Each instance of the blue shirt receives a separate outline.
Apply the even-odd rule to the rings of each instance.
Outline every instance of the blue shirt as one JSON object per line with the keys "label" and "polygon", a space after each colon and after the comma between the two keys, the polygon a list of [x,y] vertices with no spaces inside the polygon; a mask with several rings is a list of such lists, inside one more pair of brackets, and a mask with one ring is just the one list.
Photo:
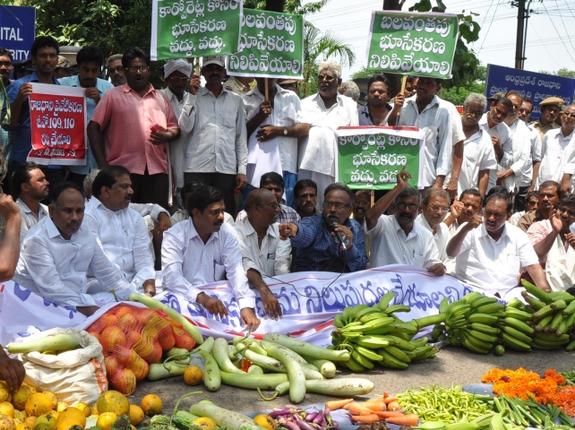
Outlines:
{"label": "blue shirt", "polygon": [[[16,162],[22,165],[26,164],[27,156],[32,148],[31,143],[30,116],[28,101],[23,103],[17,125],[9,127],[9,143],[6,149],[10,161]],[[18,96],[21,86],[29,82],[39,82],[38,75],[34,72],[15,81],[8,87],[7,94],[11,104],[13,104]],[[52,83],[59,84],[55,79]],[[49,166],[52,168],[56,168],[60,166]]]}
{"label": "blue shirt", "polygon": [[[82,175],[86,175],[93,169],[97,167],[97,165],[89,144],[87,145],[86,165],[80,166],[69,166],[69,170],[74,173]],[[61,85],[75,87],[81,87],[78,75],[60,78],[58,81]],[[114,87],[111,83],[103,79],[97,78],[96,87],[99,91],[100,99],[103,95],[103,94]],[[86,101],[86,125],[90,122],[96,105],[95,100],[87,96]]]}
{"label": "blue shirt", "polygon": [[360,225],[357,221],[349,219],[343,224],[353,232],[353,242],[350,249],[343,251],[331,233],[322,215],[314,215],[301,219],[298,223],[298,233],[291,240],[293,254],[291,271],[320,271],[351,272],[365,269],[367,264],[367,257],[365,251],[365,243],[364,234]]}

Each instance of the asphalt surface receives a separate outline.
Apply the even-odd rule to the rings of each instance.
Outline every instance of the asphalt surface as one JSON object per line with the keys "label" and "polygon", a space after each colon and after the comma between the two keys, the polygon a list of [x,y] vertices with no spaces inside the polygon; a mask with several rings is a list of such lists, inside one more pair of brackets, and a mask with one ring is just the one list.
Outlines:
{"label": "asphalt surface", "polygon": [[[458,348],[448,348],[440,351],[435,358],[411,365],[406,371],[384,370],[361,374],[342,373],[339,377],[348,375],[367,378],[375,383],[375,390],[368,396],[374,396],[383,392],[398,393],[408,389],[431,385],[448,386],[455,384],[463,385],[473,383],[479,383],[483,374],[492,367],[516,369],[522,367],[541,373],[548,368],[555,368],[559,371],[575,370],[575,353],[562,351],[537,351],[529,353],[519,353],[509,352],[499,357],[491,355],[477,355]],[[255,391],[223,386],[218,392],[209,392],[201,386],[190,387],[184,384],[180,377],[161,381],[140,383],[131,401],[138,401],[145,394],[153,392],[161,396],[164,402],[164,413],[171,412],[177,399],[184,394],[200,390],[200,393],[181,402],[180,409],[186,409],[195,402],[206,398],[225,408],[246,414],[250,414],[289,404],[289,398],[284,396],[272,401],[263,401]],[[320,403],[334,398],[308,394],[302,405]]]}

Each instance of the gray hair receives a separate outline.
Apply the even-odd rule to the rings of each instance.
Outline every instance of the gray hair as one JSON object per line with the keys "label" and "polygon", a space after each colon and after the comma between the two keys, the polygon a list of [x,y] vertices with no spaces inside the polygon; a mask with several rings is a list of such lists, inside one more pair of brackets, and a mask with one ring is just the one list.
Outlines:
{"label": "gray hair", "polygon": [[338,90],[340,94],[347,96],[351,98],[355,101],[357,102],[360,96],[360,90],[358,86],[354,81],[351,80],[343,82],[339,87]]}
{"label": "gray hair", "polygon": [[106,60],[106,64],[110,63],[112,61],[118,60],[122,60],[123,54],[117,53],[118,54],[113,54],[109,56]]}
{"label": "gray hair", "polygon": [[475,103],[473,102],[479,103],[482,107],[483,110],[486,110],[487,105],[487,101],[486,97],[482,94],[478,93],[470,93],[466,98],[464,102],[464,107],[466,107],[471,103]]}
{"label": "gray hair", "polygon": [[333,73],[337,79],[341,79],[341,65],[338,63],[331,61],[333,62],[322,62],[319,66],[318,71],[318,75],[324,71],[329,71],[333,72]]}

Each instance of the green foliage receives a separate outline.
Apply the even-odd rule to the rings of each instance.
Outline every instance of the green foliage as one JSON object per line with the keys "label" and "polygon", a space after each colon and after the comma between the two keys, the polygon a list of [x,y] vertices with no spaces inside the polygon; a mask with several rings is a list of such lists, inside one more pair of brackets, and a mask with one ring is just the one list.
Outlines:
{"label": "green foliage", "polygon": [[442,89],[439,94],[440,97],[451,102],[456,105],[462,105],[466,97],[472,92],[484,94],[485,90],[485,81],[479,81],[463,86],[454,86],[443,88]]}
{"label": "green foliage", "polygon": [[570,70],[565,68],[561,68],[555,73],[559,76],[570,78],[575,78],[575,70]]}
{"label": "green foliage", "polygon": [[[329,0],[319,0],[313,1],[303,5],[301,0],[284,0],[284,12],[289,13],[293,13],[305,15],[305,14],[319,11],[327,2]],[[248,8],[259,9],[266,9],[266,0],[244,0],[244,7]]]}

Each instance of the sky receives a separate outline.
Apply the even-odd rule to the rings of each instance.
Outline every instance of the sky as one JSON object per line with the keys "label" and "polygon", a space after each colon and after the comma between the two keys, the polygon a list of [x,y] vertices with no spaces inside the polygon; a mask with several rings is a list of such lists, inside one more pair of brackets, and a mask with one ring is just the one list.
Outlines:
{"label": "sky", "polygon": [[[575,0],[533,0],[530,7],[533,11],[528,19],[525,70],[539,72],[544,71],[553,73],[562,68],[575,71]],[[482,65],[493,64],[514,68],[517,21],[517,8],[511,6],[511,0],[444,0],[448,13],[473,12],[475,21],[479,23],[481,27],[479,40],[469,46],[478,57]],[[319,29],[351,47],[357,57],[352,67],[343,69],[343,80],[350,78],[353,73],[365,67],[369,40],[369,27],[371,20],[371,12],[382,8],[383,0],[329,0],[320,12],[306,16],[307,20],[316,25]],[[407,10],[415,1],[409,0],[402,10]]]}

